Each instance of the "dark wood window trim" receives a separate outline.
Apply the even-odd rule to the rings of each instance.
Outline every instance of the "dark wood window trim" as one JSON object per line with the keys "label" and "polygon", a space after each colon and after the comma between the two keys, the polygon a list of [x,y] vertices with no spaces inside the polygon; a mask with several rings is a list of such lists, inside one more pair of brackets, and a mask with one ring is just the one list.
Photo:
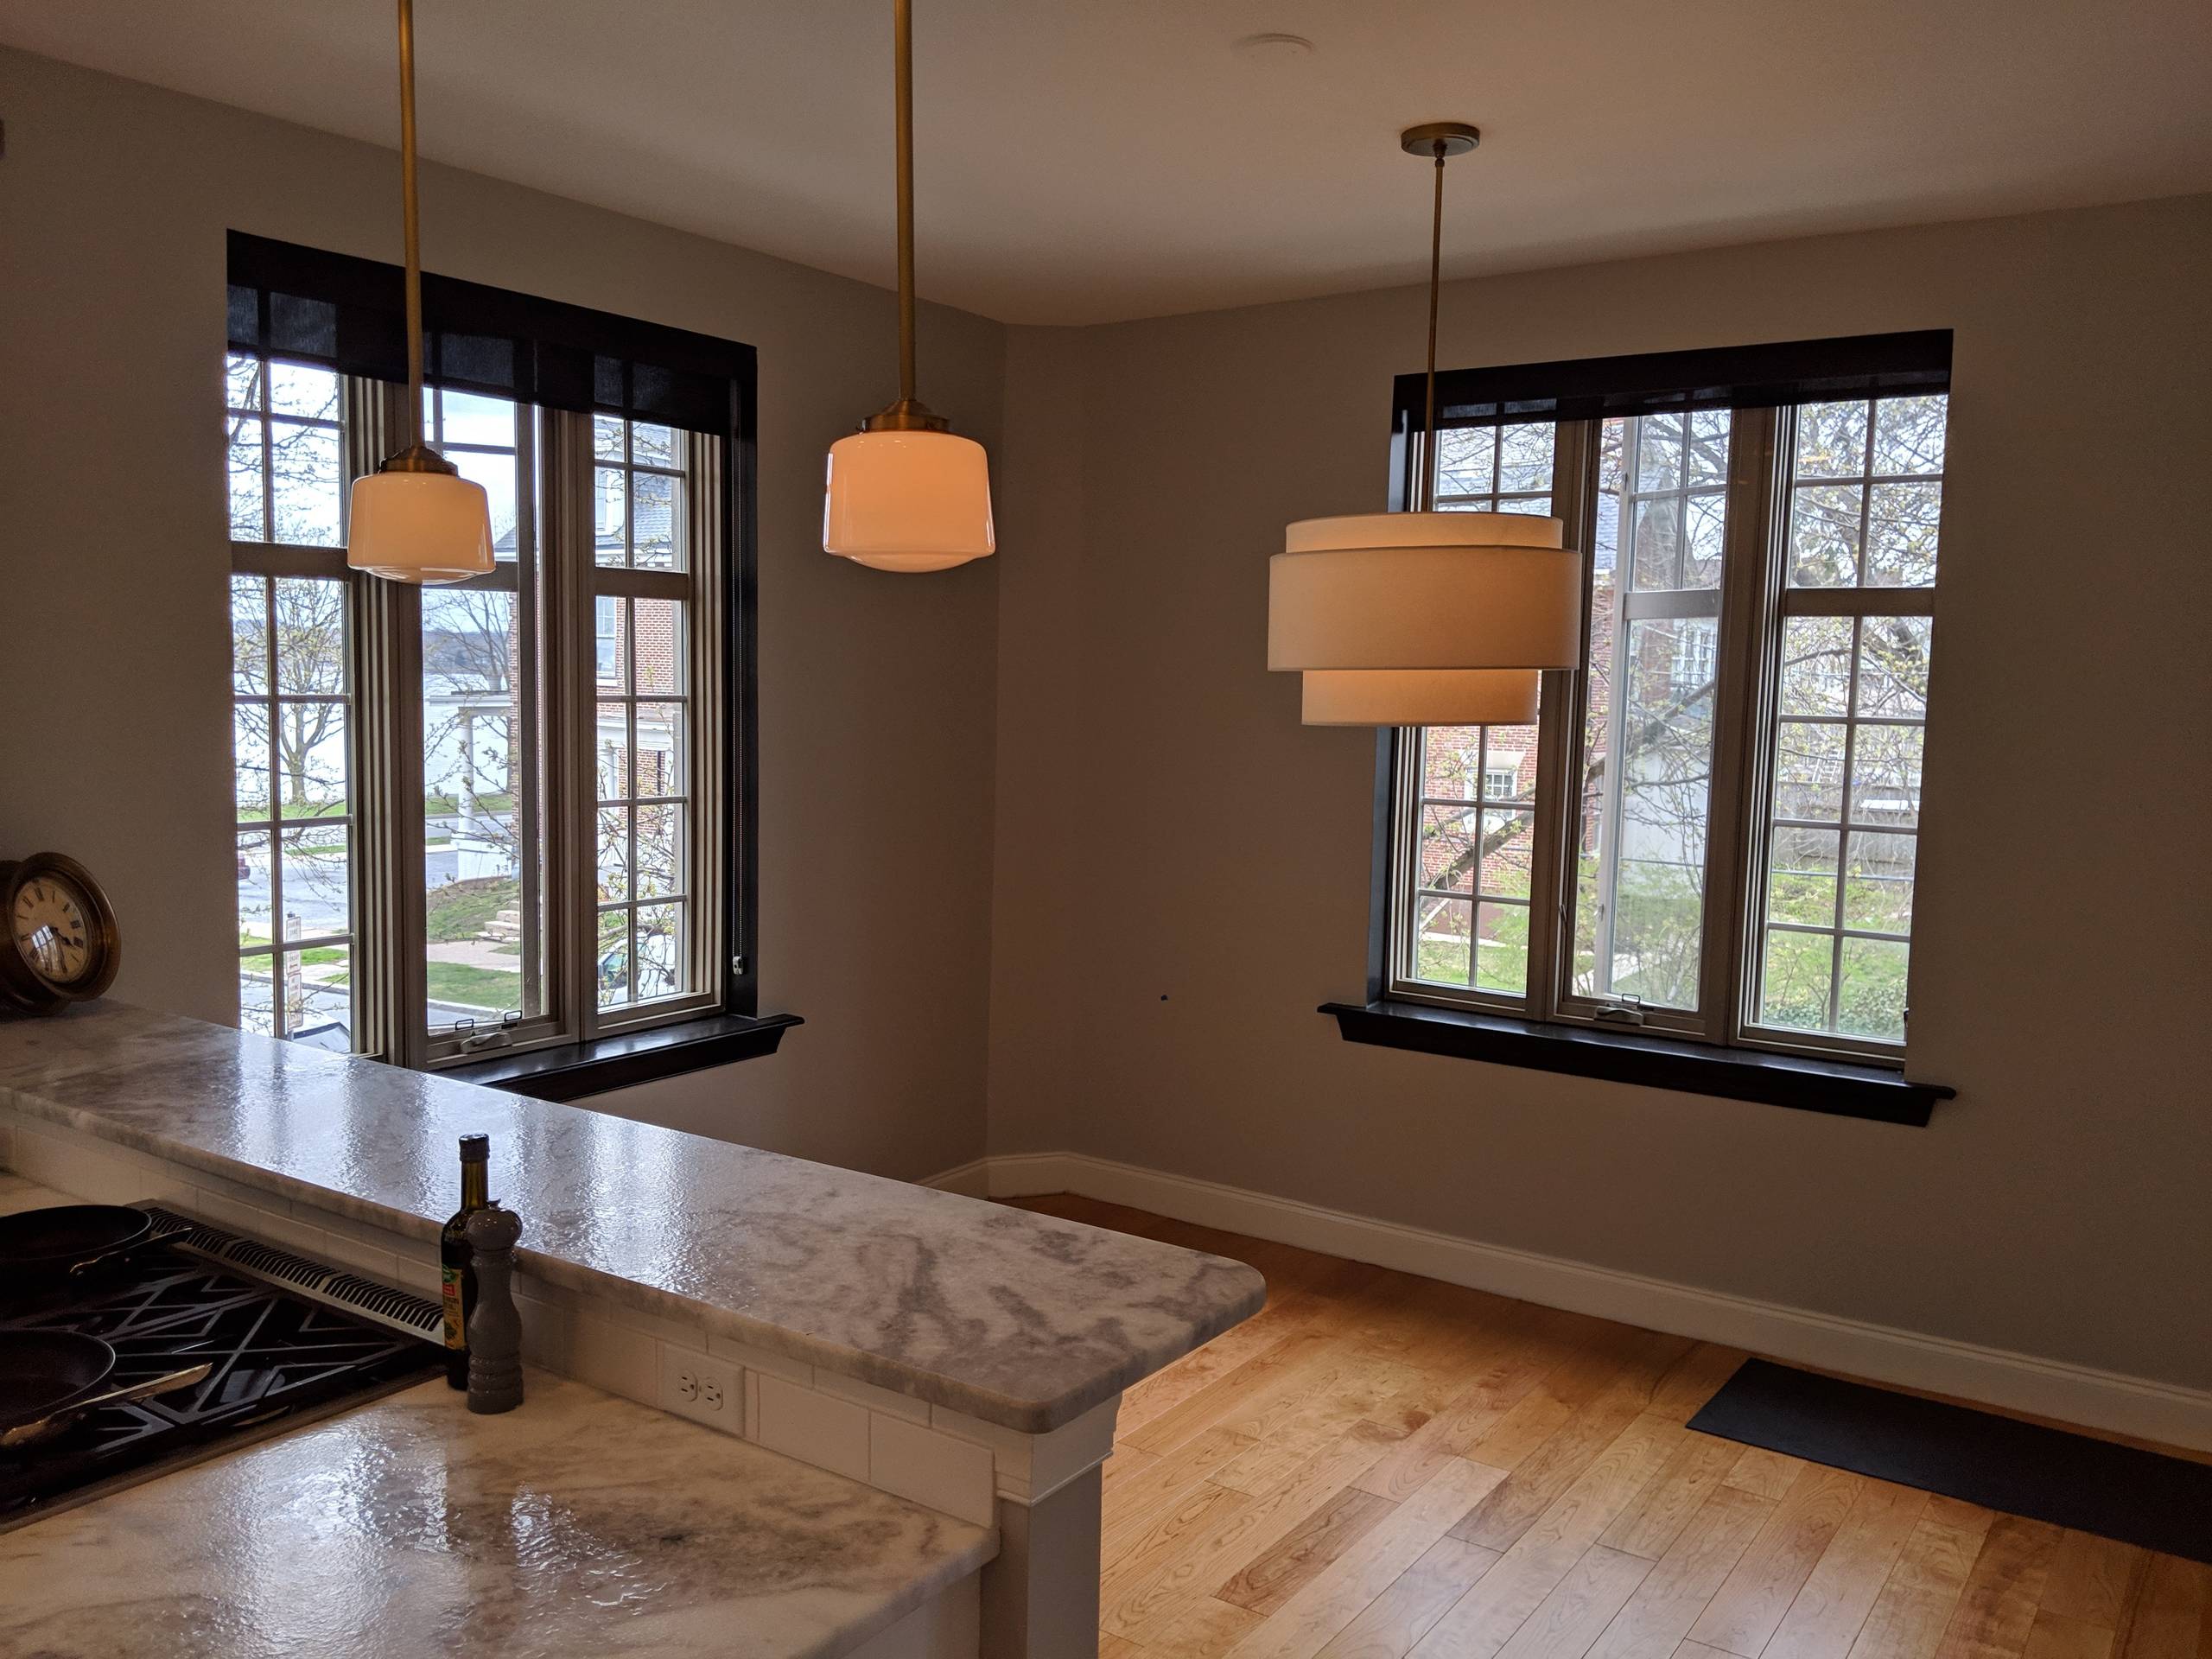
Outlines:
{"label": "dark wood window trim", "polygon": [[1363,1004],[1325,1002],[1319,1011],[1336,1019],[1344,1040],[1916,1127],[1927,1126],[1936,1102],[1955,1096],[1949,1086],[1911,1082],[1890,1068],[1702,1043],[1649,1033],[1573,1026],[1402,1001],[1379,1000]]}
{"label": "dark wood window trim", "polygon": [[779,1014],[755,1018],[717,1014],[695,1020],[613,1033],[587,1042],[530,1051],[445,1069],[439,1075],[544,1100],[569,1101],[625,1087],[775,1053],[785,1031],[804,1022],[799,1016]]}

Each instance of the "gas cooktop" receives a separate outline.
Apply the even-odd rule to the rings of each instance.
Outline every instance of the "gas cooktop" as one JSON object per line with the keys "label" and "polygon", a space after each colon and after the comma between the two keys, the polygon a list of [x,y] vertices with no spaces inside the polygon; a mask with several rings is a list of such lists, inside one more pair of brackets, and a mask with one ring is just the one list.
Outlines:
{"label": "gas cooktop", "polygon": [[109,1384],[118,1386],[207,1362],[213,1368],[204,1382],[149,1400],[97,1408],[57,1440],[0,1454],[0,1531],[190,1462],[200,1461],[287,1427],[442,1373],[443,1350],[433,1341],[441,1312],[431,1301],[153,1206],[155,1241],[64,1286],[22,1295],[0,1288],[0,1329],[74,1331],[108,1340],[118,1355]]}

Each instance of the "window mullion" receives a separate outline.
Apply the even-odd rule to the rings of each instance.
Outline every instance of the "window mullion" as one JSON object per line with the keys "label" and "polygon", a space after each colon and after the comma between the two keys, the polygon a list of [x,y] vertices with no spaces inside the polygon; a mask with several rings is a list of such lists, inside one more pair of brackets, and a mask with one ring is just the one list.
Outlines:
{"label": "window mullion", "polygon": [[1782,459],[1790,453],[1795,413],[1788,409],[1757,408],[1736,411],[1731,445],[1720,633],[1716,664],[1716,724],[1700,1001],[1709,1036],[1732,1041],[1739,1032],[1764,948],[1764,898],[1768,838],[1758,830],[1764,822],[1778,688],[1777,683],[1788,484]]}
{"label": "window mullion", "polygon": [[550,987],[547,1006],[558,1011],[563,1027],[582,1039],[595,1033],[596,898],[595,672],[593,424],[590,416],[550,410],[542,414],[543,440],[542,550],[543,658],[546,794],[545,951]]}
{"label": "window mullion", "polygon": [[[1534,791],[1527,980],[1527,1012],[1536,1020],[1554,1017],[1572,972],[1573,955],[1567,932],[1576,861],[1572,843],[1579,817],[1576,808],[1586,691],[1584,674],[1572,670],[1548,671],[1542,676],[1538,724],[1538,764]],[[1560,422],[1554,433],[1553,514],[1564,522],[1568,546],[1578,550],[1585,569],[1584,591],[1588,594],[1587,567],[1593,549],[1599,435],[1594,422]],[[1586,597],[1582,631],[1581,660],[1587,664],[1590,621]]]}

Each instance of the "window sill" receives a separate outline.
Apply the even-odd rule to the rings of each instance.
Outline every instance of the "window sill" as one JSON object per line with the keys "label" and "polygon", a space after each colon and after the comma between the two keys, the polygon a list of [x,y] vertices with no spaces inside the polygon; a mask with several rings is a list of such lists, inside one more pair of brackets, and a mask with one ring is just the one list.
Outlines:
{"label": "window sill", "polygon": [[1383,1000],[1363,1005],[1330,1002],[1319,1010],[1337,1019],[1342,1038],[1351,1041],[1725,1097],[1907,1126],[1926,1127],[1936,1103],[1956,1094],[1949,1086],[1911,1082],[1884,1067],[1712,1046],[1639,1032],[1600,1030]]}
{"label": "window sill", "polygon": [[774,1053],[785,1030],[804,1023],[798,1015],[776,1014],[756,1017],[717,1015],[601,1038],[592,1041],[474,1061],[437,1074],[543,1100],[562,1102]]}

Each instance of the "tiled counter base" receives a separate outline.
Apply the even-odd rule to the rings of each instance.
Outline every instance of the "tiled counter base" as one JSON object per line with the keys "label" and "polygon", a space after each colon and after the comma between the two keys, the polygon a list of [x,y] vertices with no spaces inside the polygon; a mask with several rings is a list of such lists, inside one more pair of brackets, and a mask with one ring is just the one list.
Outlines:
{"label": "tiled counter base", "polygon": [[[1118,1394],[1049,1433],[1027,1434],[817,1368],[664,1314],[651,1313],[518,1273],[515,1283],[531,1363],[1000,1533],[999,1557],[982,1571],[981,1653],[988,1659],[1075,1656],[1096,1651],[1100,1465],[1111,1450]],[[435,1246],[378,1226],[0,1107],[0,1165],[52,1190],[92,1203],[151,1202],[429,1297],[439,1294]]]}

